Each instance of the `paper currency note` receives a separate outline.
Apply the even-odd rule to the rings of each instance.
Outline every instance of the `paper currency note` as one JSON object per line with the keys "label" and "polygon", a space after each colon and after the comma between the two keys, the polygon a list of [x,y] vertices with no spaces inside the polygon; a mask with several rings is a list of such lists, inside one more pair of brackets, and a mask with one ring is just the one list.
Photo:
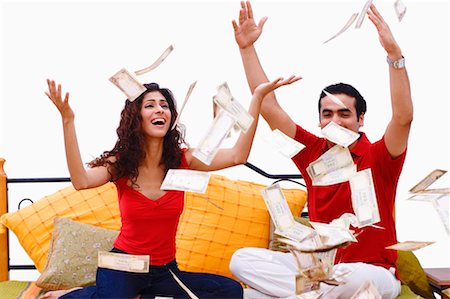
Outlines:
{"label": "paper currency note", "polygon": [[[286,227],[281,230],[276,228],[274,232],[276,234],[298,242],[301,242],[307,238],[309,238],[313,233],[314,235],[314,230],[304,225],[297,222],[293,222],[295,223],[291,226]],[[288,217],[280,220],[281,223],[284,219],[287,222]]]}
{"label": "paper currency note", "polygon": [[309,222],[315,230],[321,237],[323,245],[332,247],[337,245],[342,244],[349,242],[357,242],[357,240],[354,236],[352,232],[348,229],[343,228],[325,223],[313,222]]}
{"label": "paper currency note", "polygon": [[369,8],[372,3],[372,0],[368,0],[361,11],[359,15],[359,17],[356,23],[355,28],[358,29],[360,28],[363,22]]}
{"label": "paper currency note", "polygon": [[336,184],[348,181],[357,171],[357,168],[355,164],[351,164],[333,171],[329,172],[324,175],[314,179],[312,182],[312,185],[317,186],[327,186]]}
{"label": "paper currency note", "polygon": [[326,125],[321,131],[322,135],[328,140],[336,144],[340,145],[344,147],[348,147],[350,145],[360,137],[361,136],[357,133],[340,126],[334,122],[332,121]]}
{"label": "paper currency note", "polygon": [[226,138],[236,121],[234,117],[224,110],[221,110],[208,129],[206,133],[201,140],[198,146],[193,151],[193,156],[207,165],[211,163],[218,151],[222,143]]}
{"label": "paper currency note", "polygon": [[436,169],[435,169],[423,179],[412,188],[408,192],[415,193],[425,190],[428,186],[432,184],[447,172],[446,170]]}
{"label": "paper currency note", "polygon": [[149,273],[149,262],[150,258],[149,255],[135,255],[102,251],[98,251],[98,267],[122,271],[137,273]]}
{"label": "paper currency note", "polygon": [[262,190],[263,198],[276,229],[279,233],[287,230],[295,225],[295,221],[291,211],[285,198],[282,192],[280,185],[276,183]]}
{"label": "paper currency note", "polygon": [[442,223],[448,235],[449,234],[450,235],[449,217],[450,211],[450,194],[444,194],[432,201],[432,203],[439,216]]}
{"label": "paper currency note", "polygon": [[200,193],[205,193],[207,188],[210,177],[210,173],[202,171],[198,171],[185,169],[169,169],[163,181],[161,186],[161,190],[176,190],[193,192]]}
{"label": "paper currency note", "polygon": [[410,241],[403,241],[405,242],[400,242],[396,244],[392,245],[386,247],[386,249],[390,249],[402,251],[412,251],[420,249],[435,243],[434,241],[430,242]]}
{"label": "paper currency note", "polygon": [[174,49],[172,45],[170,45],[156,61],[149,66],[143,69],[139,70],[134,73],[137,75],[141,75],[151,71],[152,70],[159,66],[167,57],[173,50]]}
{"label": "paper currency note", "polygon": [[305,146],[293,139],[286,135],[278,129],[274,129],[270,134],[264,136],[263,139],[269,144],[276,150],[280,152],[284,157],[290,158],[294,157],[297,153],[301,151]]}
{"label": "paper currency note", "polygon": [[141,95],[146,89],[133,75],[124,68],[123,68],[111,77],[108,79],[116,86],[127,96],[128,100],[133,101]]}
{"label": "paper currency note", "polygon": [[379,292],[376,288],[371,281],[365,281],[361,286],[355,293],[351,298],[352,299],[382,299],[382,297]]}
{"label": "paper currency note", "polygon": [[333,101],[333,102],[346,109],[348,109],[347,105],[346,107],[345,105],[336,95],[332,94],[325,90],[322,91]]}
{"label": "paper currency note", "polygon": [[322,298],[323,292],[319,290],[312,290],[314,291],[306,292],[301,294],[297,294],[297,296],[296,297],[300,299],[317,299]]}
{"label": "paper currency note", "polygon": [[310,292],[314,290],[318,290],[320,282],[318,281],[312,281],[306,277],[302,274],[296,274],[296,295],[299,295],[305,293]]}
{"label": "paper currency note", "polygon": [[354,13],[349,19],[342,29],[339,31],[334,35],[330,38],[324,42],[322,43],[324,44],[332,40],[340,35],[344,32],[353,24],[356,19],[358,15],[358,13]]}
{"label": "paper currency note", "polygon": [[232,115],[236,120],[236,125],[245,133],[252,124],[254,119],[242,105],[236,100],[233,97],[227,83],[225,82],[217,87],[218,92],[217,95],[213,98],[216,104],[223,109]]}
{"label": "paper currency note", "polygon": [[173,130],[176,126],[179,121],[181,115],[187,102],[190,97],[191,94],[193,90],[196,85],[197,81],[194,81],[190,86],[186,95],[183,103],[179,111],[176,119],[174,123],[173,124],[171,129]]}
{"label": "paper currency note", "polygon": [[320,177],[337,170],[354,164],[352,157],[348,148],[344,148],[338,145],[335,145],[330,149],[323,154],[316,160],[310,163],[311,164],[307,167],[307,171],[311,179],[314,180]]}
{"label": "paper currency note", "polygon": [[399,22],[401,22],[403,18],[406,13],[407,8],[401,0],[396,0],[394,4],[394,8]]}
{"label": "paper currency note", "polygon": [[198,297],[187,287],[173,271],[169,268],[169,270],[175,280],[180,286],[188,295],[190,299],[199,299],[199,297]]}
{"label": "paper currency note", "polygon": [[353,209],[358,220],[358,227],[362,227],[378,223],[380,220],[378,205],[374,187],[371,169],[370,168],[358,172],[349,180],[351,191],[352,203]]}

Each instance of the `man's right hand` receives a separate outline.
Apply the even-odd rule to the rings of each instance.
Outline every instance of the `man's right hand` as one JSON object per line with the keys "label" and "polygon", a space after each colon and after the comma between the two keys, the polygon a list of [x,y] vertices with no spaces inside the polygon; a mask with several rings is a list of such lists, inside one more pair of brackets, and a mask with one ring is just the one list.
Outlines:
{"label": "man's right hand", "polygon": [[249,1],[241,1],[241,7],[239,15],[239,26],[235,20],[232,20],[232,24],[234,29],[235,37],[237,43],[240,48],[243,49],[253,45],[254,42],[258,39],[262,32],[263,27],[268,17],[263,17],[259,22],[257,27],[253,17],[253,13],[251,5]]}

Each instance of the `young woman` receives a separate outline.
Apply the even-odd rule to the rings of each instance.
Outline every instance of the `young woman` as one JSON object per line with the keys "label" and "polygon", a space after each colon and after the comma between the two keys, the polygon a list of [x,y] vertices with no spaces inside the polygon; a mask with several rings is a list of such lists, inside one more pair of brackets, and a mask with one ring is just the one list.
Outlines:
{"label": "young woman", "polygon": [[249,154],[257,125],[261,104],[265,95],[281,86],[298,81],[300,77],[292,76],[287,79],[279,78],[271,82],[262,83],[255,89],[249,110],[255,121],[246,133],[242,133],[233,147],[228,149],[220,149],[208,166],[192,156],[193,149],[184,147],[184,139],[178,125],[171,129],[177,116],[176,103],[173,95],[169,89],[161,88],[156,83],[144,84],[146,91],[134,101],[126,100],[117,132],[118,139],[113,149],[104,153],[84,167],[79,150],[74,123],[74,113],[69,104],[69,93],[62,97],[61,85],[47,79],[48,89],[46,94],[59,110],[62,118],[67,162],[73,186],[78,190],[96,187],[111,181],[117,186],[122,225],[112,251],[117,253],[150,256],[150,268],[148,273],[134,273],[98,267],[96,285],[64,291],[47,292],[45,298],[151,298],[157,296],[165,296],[177,298],[190,298],[174,279],[172,272],[199,298],[242,298],[243,292],[239,283],[229,278],[213,274],[184,272],[179,270],[175,259],[176,246],[175,239],[179,218],[182,212],[184,203],[184,192],[171,190],[167,191],[159,189],[168,169],[188,169],[204,171],[213,171],[245,163]]}

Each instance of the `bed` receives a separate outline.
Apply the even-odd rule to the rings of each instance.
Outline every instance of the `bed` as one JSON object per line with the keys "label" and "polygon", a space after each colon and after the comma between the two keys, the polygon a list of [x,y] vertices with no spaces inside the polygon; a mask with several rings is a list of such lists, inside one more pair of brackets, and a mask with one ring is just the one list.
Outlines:
{"label": "bed", "polygon": [[[5,159],[0,159],[0,298],[39,298],[47,289],[61,289],[92,284],[95,280],[96,258],[98,250],[109,250],[118,232],[120,224],[116,190],[114,184],[110,183],[88,190],[77,191],[71,186],[65,187],[36,201],[32,204],[13,212],[8,212],[8,185],[17,183],[70,182],[70,178],[8,178],[3,169]],[[273,235],[269,216],[260,191],[265,185],[243,180],[232,180],[220,175],[212,174],[206,193],[202,194],[186,192],[185,201],[185,209],[181,217],[177,237],[177,261],[181,270],[213,273],[233,277],[229,270],[229,261],[233,252],[239,248],[248,246],[268,248],[274,244],[271,239]],[[403,284],[400,299],[418,298],[417,293],[424,298],[433,298],[428,282],[419,262],[411,252],[399,254],[398,266],[401,270]],[[302,220],[308,215],[304,213],[307,197],[304,187],[287,188],[283,187],[283,193],[293,214]],[[10,263],[8,233],[13,233],[24,250],[32,261],[32,265],[16,265]],[[276,182],[284,180],[302,184],[301,175],[272,175],[247,162],[249,169]],[[40,274],[36,281],[9,280],[9,272],[21,269],[37,269]]]}

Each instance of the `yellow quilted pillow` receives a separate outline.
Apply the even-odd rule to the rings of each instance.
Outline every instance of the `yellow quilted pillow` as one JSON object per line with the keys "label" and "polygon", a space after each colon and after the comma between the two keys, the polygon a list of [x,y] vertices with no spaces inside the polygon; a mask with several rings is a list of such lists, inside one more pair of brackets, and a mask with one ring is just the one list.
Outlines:
{"label": "yellow quilted pillow", "polygon": [[[269,244],[269,223],[270,217],[262,196],[261,190],[267,186],[245,181],[230,180],[222,176],[212,175],[207,190],[205,194],[192,193],[186,192],[185,208],[180,220],[177,237],[177,259],[180,269],[187,271],[213,273],[232,277],[229,267],[229,262],[232,254],[238,249],[244,247],[260,247],[267,248]],[[294,215],[299,215],[305,204],[307,197],[305,191],[298,189],[283,189],[283,192]],[[216,205],[224,209],[219,209]]]}
{"label": "yellow quilted pillow", "polygon": [[120,228],[120,217],[118,208],[117,193],[115,185],[111,183],[104,184],[106,185],[91,189],[79,191],[70,186],[60,190],[53,194],[45,197],[31,205],[18,211],[2,215],[0,219],[0,223],[9,228],[17,237],[19,242],[32,260],[40,273],[44,269],[50,244],[53,228],[53,221],[56,216],[63,216],[81,222],[110,229],[117,230]]}

